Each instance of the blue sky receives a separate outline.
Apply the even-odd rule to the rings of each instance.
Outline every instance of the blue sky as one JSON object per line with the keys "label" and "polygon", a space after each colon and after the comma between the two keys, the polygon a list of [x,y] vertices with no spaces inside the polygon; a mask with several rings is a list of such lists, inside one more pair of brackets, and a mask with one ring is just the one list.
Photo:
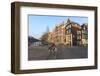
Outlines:
{"label": "blue sky", "polygon": [[86,17],[72,16],[51,16],[37,15],[29,15],[28,18],[28,24],[29,30],[28,28],[29,32],[29,36],[32,36],[38,39],[40,38],[43,33],[47,31],[47,29],[48,27],[51,32],[54,28],[55,26],[55,25],[64,21],[67,21],[68,17],[71,21],[76,22],[81,25],[84,23],[88,23],[88,18]]}

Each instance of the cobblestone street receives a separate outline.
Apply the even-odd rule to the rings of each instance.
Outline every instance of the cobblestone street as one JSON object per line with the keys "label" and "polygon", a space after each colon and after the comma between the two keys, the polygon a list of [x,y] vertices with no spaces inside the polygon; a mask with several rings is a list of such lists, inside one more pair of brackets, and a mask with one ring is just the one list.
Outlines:
{"label": "cobblestone street", "polygon": [[88,57],[88,51],[86,47],[80,47],[76,46],[70,47],[61,46],[57,46],[57,52],[55,53],[50,53],[48,49],[48,46],[33,46],[31,45],[28,50],[28,60],[44,60],[57,59],[73,59],[86,58]]}

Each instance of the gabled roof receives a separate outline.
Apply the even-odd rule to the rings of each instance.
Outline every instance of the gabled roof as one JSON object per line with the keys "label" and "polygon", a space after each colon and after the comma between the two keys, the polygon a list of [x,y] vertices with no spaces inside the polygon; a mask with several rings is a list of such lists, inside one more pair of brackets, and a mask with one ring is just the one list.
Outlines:
{"label": "gabled roof", "polygon": [[83,30],[84,26],[87,30],[88,27],[88,24],[82,24],[81,26]]}
{"label": "gabled roof", "polygon": [[28,38],[29,42],[36,42],[41,41],[33,37],[29,36]]}
{"label": "gabled roof", "polygon": [[67,24],[65,27],[69,26],[70,25],[75,25],[75,27],[81,28],[81,26],[77,23],[72,21],[68,18],[66,25]]}

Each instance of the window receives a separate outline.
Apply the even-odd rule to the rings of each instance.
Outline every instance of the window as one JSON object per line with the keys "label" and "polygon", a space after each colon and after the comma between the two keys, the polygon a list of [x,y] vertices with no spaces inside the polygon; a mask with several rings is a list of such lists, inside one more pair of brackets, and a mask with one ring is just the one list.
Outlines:
{"label": "window", "polygon": [[82,30],[83,35],[84,34],[88,34],[88,30]]}
{"label": "window", "polygon": [[88,35],[83,34],[82,37],[83,39],[87,39],[88,37]]}
{"label": "window", "polygon": [[67,32],[67,34],[70,34],[71,33],[71,29],[68,29]]}
{"label": "window", "polygon": [[78,29],[77,34],[81,34],[81,31],[79,30]]}
{"label": "window", "polygon": [[81,39],[81,38],[80,34],[78,37],[77,35],[77,39]]}

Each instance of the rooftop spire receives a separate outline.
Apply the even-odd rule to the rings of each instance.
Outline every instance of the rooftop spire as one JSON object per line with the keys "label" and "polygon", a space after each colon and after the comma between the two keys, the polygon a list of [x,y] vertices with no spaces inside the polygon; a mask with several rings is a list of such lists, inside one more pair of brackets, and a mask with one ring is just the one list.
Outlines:
{"label": "rooftop spire", "polygon": [[70,23],[71,22],[69,18],[68,17],[67,23]]}
{"label": "rooftop spire", "polygon": [[46,28],[46,32],[50,32],[49,27],[48,25]]}

